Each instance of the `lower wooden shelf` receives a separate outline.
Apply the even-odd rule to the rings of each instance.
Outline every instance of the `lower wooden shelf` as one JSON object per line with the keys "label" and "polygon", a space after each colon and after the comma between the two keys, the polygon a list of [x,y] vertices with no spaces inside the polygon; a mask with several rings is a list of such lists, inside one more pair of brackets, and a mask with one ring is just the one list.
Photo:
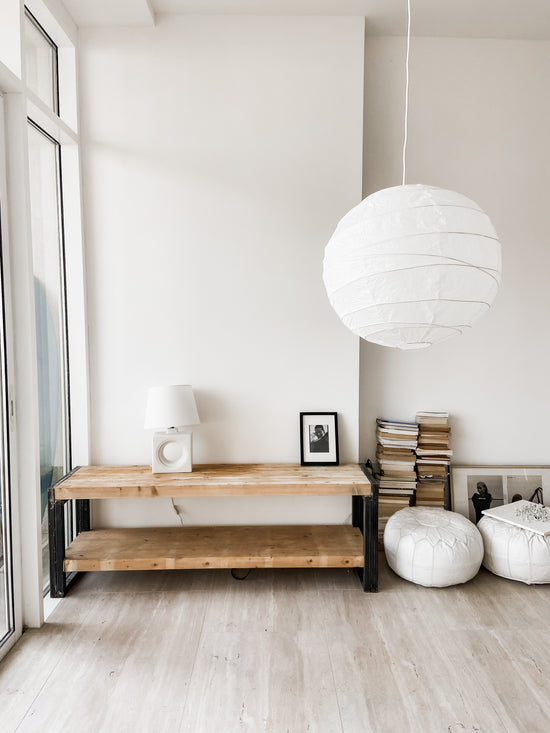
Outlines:
{"label": "lower wooden shelf", "polygon": [[164,527],[160,528],[102,529],[81,532],[66,550],[63,568],[65,572],[80,571],[149,570],[170,569],[341,567],[364,567],[363,537],[359,529],[350,525],[316,525],[298,526],[279,526]]}

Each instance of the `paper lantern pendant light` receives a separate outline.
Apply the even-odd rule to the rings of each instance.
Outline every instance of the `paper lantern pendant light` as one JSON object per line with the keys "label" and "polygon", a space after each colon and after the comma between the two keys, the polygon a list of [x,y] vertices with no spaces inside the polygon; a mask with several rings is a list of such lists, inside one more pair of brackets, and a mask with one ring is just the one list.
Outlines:
{"label": "paper lantern pendant light", "polygon": [[452,191],[418,184],[397,186],[379,191],[367,197],[340,221],[325,251],[323,278],[330,302],[345,325],[362,338],[381,345],[406,349],[423,348],[462,332],[487,311],[498,291],[501,272],[501,251],[496,232],[488,216],[470,199]]}
{"label": "paper lantern pendant light", "polygon": [[409,64],[411,29],[411,2],[407,0],[408,13],[402,185],[382,190],[367,197],[341,220],[325,250],[323,277],[330,302],[346,326],[361,337],[377,344],[404,349],[423,348],[463,332],[489,308],[498,291],[501,275],[501,249],[495,230],[489,218],[477,204],[461,194],[427,185],[405,185],[409,89]]}

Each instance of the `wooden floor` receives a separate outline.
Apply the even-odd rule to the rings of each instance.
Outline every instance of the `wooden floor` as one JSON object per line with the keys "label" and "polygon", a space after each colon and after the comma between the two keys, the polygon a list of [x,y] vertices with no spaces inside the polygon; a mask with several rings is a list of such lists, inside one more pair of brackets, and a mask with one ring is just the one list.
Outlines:
{"label": "wooden floor", "polygon": [[530,587],[495,577],[484,571],[466,585],[445,589],[425,589],[403,581],[388,570],[381,556],[380,593],[364,595],[352,570],[256,570],[243,582],[234,581],[227,570],[90,573],[84,576],[41,629],[28,631],[0,666],[0,732],[51,733],[231,733],[239,731],[283,733],[350,733],[373,732],[456,733],[475,730],[487,733],[546,733],[550,725],[550,586]]}

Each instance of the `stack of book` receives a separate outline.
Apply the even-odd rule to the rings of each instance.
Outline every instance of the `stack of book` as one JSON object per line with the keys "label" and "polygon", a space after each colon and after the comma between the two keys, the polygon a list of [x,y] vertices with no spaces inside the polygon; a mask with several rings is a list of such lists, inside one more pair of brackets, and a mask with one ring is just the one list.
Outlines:
{"label": "stack of book", "polygon": [[417,483],[417,475],[415,469],[417,441],[419,429],[417,423],[391,421],[378,418],[376,432],[377,440],[377,450],[376,454],[379,468],[377,475],[379,487],[379,542],[383,539],[384,528],[390,516],[403,507],[409,506],[414,496]]}
{"label": "stack of book", "polygon": [[399,510],[410,506],[410,496],[403,496],[379,495],[378,508],[378,540],[379,548],[383,550],[383,538],[386,525],[390,517]]}
{"label": "stack of book", "polygon": [[416,465],[418,480],[416,492],[416,506],[445,506],[445,491],[452,452],[450,445],[451,430],[449,424],[449,416],[447,412],[417,412],[416,419],[419,425],[418,445],[416,451],[417,458]]}

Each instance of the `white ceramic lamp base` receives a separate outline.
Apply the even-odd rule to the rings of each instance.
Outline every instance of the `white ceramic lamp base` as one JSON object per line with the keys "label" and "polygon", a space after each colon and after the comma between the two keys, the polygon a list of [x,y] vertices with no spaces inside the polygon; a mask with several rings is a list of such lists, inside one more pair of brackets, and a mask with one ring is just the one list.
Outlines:
{"label": "white ceramic lamp base", "polygon": [[154,433],[153,438],[152,472],[157,473],[188,472],[192,472],[192,434],[186,432],[167,431]]}

